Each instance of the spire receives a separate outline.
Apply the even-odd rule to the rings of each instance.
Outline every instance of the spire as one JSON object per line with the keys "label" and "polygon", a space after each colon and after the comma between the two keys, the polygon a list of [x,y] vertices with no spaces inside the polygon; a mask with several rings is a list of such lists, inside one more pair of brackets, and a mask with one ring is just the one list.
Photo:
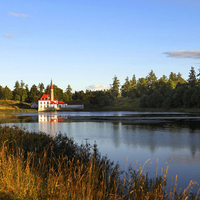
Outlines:
{"label": "spire", "polygon": [[51,85],[50,89],[53,89],[52,78],[51,81]]}
{"label": "spire", "polygon": [[54,101],[54,97],[53,86],[52,80],[51,78],[51,82],[50,93],[50,100],[53,101]]}

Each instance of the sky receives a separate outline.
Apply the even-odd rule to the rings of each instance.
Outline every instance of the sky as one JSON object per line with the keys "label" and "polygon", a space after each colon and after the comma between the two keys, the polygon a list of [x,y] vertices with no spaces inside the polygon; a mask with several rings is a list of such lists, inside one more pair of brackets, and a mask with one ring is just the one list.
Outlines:
{"label": "sky", "polygon": [[200,17],[200,0],[194,0],[90,0],[7,0],[5,1],[0,1],[0,85],[4,87],[7,86],[13,90],[15,82],[23,80],[30,88],[33,84],[37,85],[42,82],[46,87],[53,79],[53,83],[64,90],[70,85],[74,91],[77,91],[89,89],[94,90],[107,89],[113,81],[113,77],[117,76],[121,84],[123,84],[127,76],[131,79],[134,73],[137,79],[147,76],[152,69],[158,78],[164,75],[169,76],[170,72],[181,73],[183,78],[187,79],[192,65],[197,73],[200,66],[200,39],[199,35],[200,31],[199,21]]}

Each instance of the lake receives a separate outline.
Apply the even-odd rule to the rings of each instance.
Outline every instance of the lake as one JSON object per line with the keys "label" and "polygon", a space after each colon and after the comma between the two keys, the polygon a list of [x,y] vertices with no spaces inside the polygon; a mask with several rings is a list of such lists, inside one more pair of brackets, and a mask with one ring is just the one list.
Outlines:
{"label": "lake", "polygon": [[[200,175],[199,171],[200,167],[200,115],[198,114],[171,112],[54,112],[50,113],[18,113],[12,118],[1,123],[5,125],[13,126],[14,125],[29,131],[41,131],[54,136],[58,133],[66,134],[80,144],[90,143],[92,145],[96,143],[99,150],[102,156],[107,155],[108,158],[116,163],[119,163],[122,170],[127,169],[129,165],[136,167],[136,160],[139,164],[143,165],[146,160],[150,158],[150,162],[145,166],[145,170],[151,178],[156,176],[156,160],[158,159],[159,172],[169,164],[169,170],[168,175],[170,181],[172,176],[175,178],[176,174],[178,175],[178,188],[186,188],[190,180],[195,180],[200,183]],[[147,167],[151,162],[152,164],[147,168]],[[197,190],[198,186],[194,188]],[[172,163],[170,161],[172,157]]]}

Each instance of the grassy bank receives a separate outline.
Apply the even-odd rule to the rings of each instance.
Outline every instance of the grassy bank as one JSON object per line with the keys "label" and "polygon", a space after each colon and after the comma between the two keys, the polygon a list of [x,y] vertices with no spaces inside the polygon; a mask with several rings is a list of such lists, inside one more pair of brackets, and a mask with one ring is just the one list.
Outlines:
{"label": "grassy bank", "polygon": [[30,103],[21,102],[12,100],[0,100],[0,117],[3,116],[4,116],[8,113],[23,112],[37,112],[37,110],[33,109],[31,109],[30,104]]}
{"label": "grassy bank", "polygon": [[[200,196],[196,195],[191,196],[191,187],[196,183],[192,182],[182,193],[177,193],[176,181],[173,183],[170,191],[166,191],[167,172],[168,168],[166,168],[161,176],[156,176],[155,179],[149,179],[141,166],[136,169],[131,169],[127,172],[121,172],[119,166],[115,165],[105,157],[101,157],[96,146],[91,146],[87,144],[79,146],[72,140],[65,135],[59,135],[54,138],[42,133],[38,134],[23,131],[16,127],[11,128],[7,127],[0,127],[0,199],[90,199],[106,199],[139,199],[189,199],[199,199]],[[119,177],[125,177],[122,179]]]}

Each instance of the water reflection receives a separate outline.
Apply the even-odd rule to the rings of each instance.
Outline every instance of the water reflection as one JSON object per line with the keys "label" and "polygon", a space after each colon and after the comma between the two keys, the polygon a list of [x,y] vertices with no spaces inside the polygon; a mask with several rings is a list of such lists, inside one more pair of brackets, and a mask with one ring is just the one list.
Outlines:
{"label": "water reflection", "polygon": [[[154,164],[149,170],[149,174],[153,174],[155,177],[155,170],[156,160],[158,157],[161,168],[165,166],[165,162],[170,160],[173,156],[173,161],[170,167],[170,176],[178,174],[179,178],[179,187],[185,187],[191,179],[196,180],[200,183],[200,175],[199,171],[200,165],[200,118],[198,114],[176,113],[157,113],[123,112],[66,112],[62,113],[17,114],[14,118],[0,122],[11,126],[16,125],[20,127],[24,127],[28,130],[33,131],[41,131],[52,135],[53,136],[60,132],[65,133],[70,137],[74,138],[77,143],[88,143],[93,144],[96,142],[102,155],[107,155],[110,159],[120,163],[120,165],[124,170],[126,163],[126,155],[129,159],[128,164],[134,165],[137,159],[142,165],[149,157]],[[184,176],[189,173],[188,177]]]}

